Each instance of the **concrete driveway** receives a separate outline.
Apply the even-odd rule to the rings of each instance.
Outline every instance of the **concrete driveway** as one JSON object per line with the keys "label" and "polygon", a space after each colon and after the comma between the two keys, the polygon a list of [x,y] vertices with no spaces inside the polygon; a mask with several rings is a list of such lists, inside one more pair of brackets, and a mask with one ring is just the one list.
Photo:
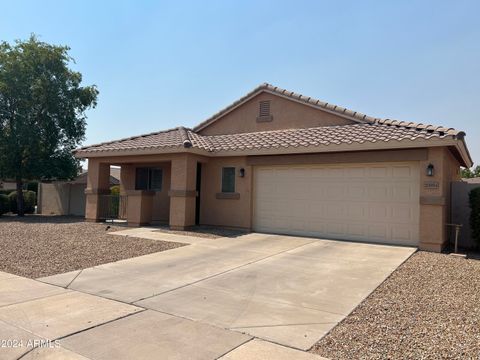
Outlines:
{"label": "concrete driveway", "polygon": [[0,359],[133,359],[260,359],[321,359],[315,355],[304,352],[323,336],[352,310],[393,271],[415,251],[411,248],[387,246],[262,234],[250,234],[232,238],[207,239],[183,237],[156,232],[151,229],[128,229],[118,234],[165,240],[191,242],[189,246],[35,280],[0,272]]}
{"label": "concrete driveway", "polygon": [[[416,250],[411,248],[254,233],[233,238],[199,239],[191,240],[192,245],[163,252],[94,267],[80,271],[43,278],[43,282],[127,304],[147,311],[66,338],[63,342],[67,348],[92,359],[102,358],[98,338],[114,342],[117,333],[124,334],[124,341],[135,341],[157,328],[154,324],[162,324],[162,336],[157,339],[178,339],[180,331],[185,335],[184,321],[221,331],[234,337],[227,342],[232,349],[254,337],[300,350],[307,350],[347,315],[387,277]],[[154,232],[150,229],[132,229],[121,232],[122,235],[141,236],[165,240],[180,241],[180,237]],[[194,342],[203,342],[191,328],[185,341],[195,349]],[[123,342],[116,344],[120,358],[129,348]],[[212,358],[221,353],[222,349],[203,358]]]}

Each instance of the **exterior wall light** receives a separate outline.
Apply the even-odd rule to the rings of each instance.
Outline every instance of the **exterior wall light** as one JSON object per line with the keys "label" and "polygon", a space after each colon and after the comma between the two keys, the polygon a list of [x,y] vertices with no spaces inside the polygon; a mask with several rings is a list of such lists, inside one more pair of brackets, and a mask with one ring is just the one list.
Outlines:
{"label": "exterior wall light", "polygon": [[426,175],[430,177],[434,176],[434,166],[433,164],[429,164],[426,169]]}
{"label": "exterior wall light", "polygon": [[243,178],[245,175],[245,169],[243,168],[242,167],[239,171],[239,176]]}

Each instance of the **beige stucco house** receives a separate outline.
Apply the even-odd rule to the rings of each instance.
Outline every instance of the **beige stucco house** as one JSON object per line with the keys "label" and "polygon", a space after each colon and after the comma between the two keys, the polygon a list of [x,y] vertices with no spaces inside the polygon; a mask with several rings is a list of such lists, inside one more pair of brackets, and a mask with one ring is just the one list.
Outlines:
{"label": "beige stucco house", "polygon": [[473,164],[464,139],[465,133],[454,129],[372,117],[269,85],[264,84],[192,129],[182,127],[81,148],[76,151],[76,156],[89,159],[86,211],[86,220],[100,221],[98,208],[103,194],[108,191],[109,165],[121,165],[121,191],[127,202],[127,221],[132,226],[164,222],[177,230],[198,224],[240,228],[255,231],[416,246],[426,250],[440,251],[447,241],[446,225],[450,216],[450,184],[459,178],[460,165],[469,167]]}

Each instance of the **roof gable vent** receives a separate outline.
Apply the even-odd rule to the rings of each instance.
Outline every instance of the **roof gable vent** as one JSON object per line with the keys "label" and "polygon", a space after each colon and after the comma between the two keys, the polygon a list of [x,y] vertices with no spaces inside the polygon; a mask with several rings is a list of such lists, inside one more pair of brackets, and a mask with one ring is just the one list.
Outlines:
{"label": "roof gable vent", "polygon": [[257,118],[257,122],[268,122],[273,120],[273,116],[271,115],[270,100],[259,101],[259,113]]}

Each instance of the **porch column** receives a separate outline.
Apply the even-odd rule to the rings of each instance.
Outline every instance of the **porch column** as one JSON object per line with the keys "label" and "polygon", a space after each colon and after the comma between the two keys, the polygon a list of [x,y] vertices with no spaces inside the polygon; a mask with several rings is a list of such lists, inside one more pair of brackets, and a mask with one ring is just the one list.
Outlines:
{"label": "porch column", "polygon": [[87,187],[85,191],[86,197],[86,206],[85,217],[86,221],[90,221],[95,222],[100,221],[99,214],[99,197],[100,195],[109,193],[110,177],[110,164],[106,163],[102,163],[95,159],[89,159],[88,166],[87,183]]}
{"label": "porch column", "polygon": [[122,164],[121,166],[120,177],[120,194],[122,195],[126,195],[126,193],[130,190],[135,190],[135,166],[131,164]]}
{"label": "porch column", "polygon": [[120,174],[120,192],[119,219],[126,220],[128,221],[128,195],[127,195],[129,191],[135,190],[135,166],[131,164],[122,164]]}
{"label": "porch column", "polygon": [[196,172],[197,162],[195,158],[188,154],[183,154],[171,160],[171,187],[169,192],[170,200],[170,213],[169,224],[172,229],[179,230],[183,230],[195,224],[195,211],[196,189]]}

